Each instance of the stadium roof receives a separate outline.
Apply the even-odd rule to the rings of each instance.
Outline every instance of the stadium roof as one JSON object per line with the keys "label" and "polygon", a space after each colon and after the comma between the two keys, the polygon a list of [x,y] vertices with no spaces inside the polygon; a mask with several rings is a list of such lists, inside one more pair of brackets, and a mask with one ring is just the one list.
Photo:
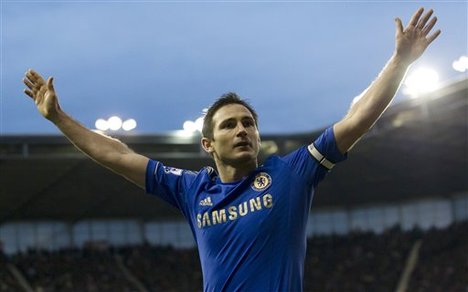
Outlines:
{"label": "stadium roof", "polygon": [[[408,100],[390,107],[384,115],[366,137],[362,139],[349,154],[348,161],[337,166],[320,185],[314,199],[314,207],[354,207],[368,204],[393,203],[424,198],[444,198],[468,192],[468,78],[447,85],[437,91],[417,99]],[[161,201],[145,194],[141,189],[96,164],[79,152],[62,136],[0,136],[0,222],[31,220],[64,220],[72,222],[94,218],[140,218],[144,220],[164,220],[168,218],[179,218],[179,212]],[[213,165],[211,159],[199,147],[199,137],[181,137],[176,134],[149,136],[123,136],[119,138],[137,152],[162,161],[167,165],[196,170],[206,165]],[[263,136],[262,160],[272,153],[281,155],[310,142],[321,133],[322,129],[309,133],[277,136],[273,135]]]}

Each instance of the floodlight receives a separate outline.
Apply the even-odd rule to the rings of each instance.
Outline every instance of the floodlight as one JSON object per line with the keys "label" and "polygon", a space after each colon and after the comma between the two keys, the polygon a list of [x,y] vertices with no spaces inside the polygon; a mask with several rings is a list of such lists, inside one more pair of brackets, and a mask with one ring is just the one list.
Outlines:
{"label": "floodlight", "polygon": [[122,122],[121,118],[120,118],[116,116],[113,116],[108,119],[109,127],[110,130],[115,130],[113,131],[119,130],[122,126]]}
{"label": "floodlight", "polygon": [[122,125],[122,129],[126,131],[129,131],[135,129],[137,125],[136,121],[133,119],[129,119],[125,121],[124,121]]}
{"label": "floodlight", "polygon": [[109,125],[108,121],[107,121],[103,119],[98,119],[97,121],[96,119],[95,125],[96,129],[97,129],[101,131],[105,131],[109,129]]}
{"label": "floodlight", "polygon": [[195,122],[196,130],[200,132],[202,132],[203,125],[204,121],[204,117],[200,117],[196,119]]}
{"label": "floodlight", "polygon": [[184,132],[193,134],[198,131],[200,133],[202,132],[204,120],[204,116],[205,116],[208,110],[208,108],[203,108],[202,111],[203,112],[202,116],[198,117],[195,121],[187,120],[183,123],[183,130]]}
{"label": "floodlight", "polygon": [[197,130],[197,126],[196,126],[195,122],[188,120],[184,122],[183,127],[184,131],[190,132],[192,133],[196,131]]}
{"label": "floodlight", "polygon": [[404,88],[403,92],[413,98],[418,97],[419,95],[433,91],[438,88],[439,75],[436,71],[430,68],[419,68],[414,71],[405,79],[404,84],[407,88]]}
{"label": "floodlight", "polygon": [[462,56],[457,60],[452,63],[452,65],[453,69],[459,72],[464,72],[468,70],[468,56]]}

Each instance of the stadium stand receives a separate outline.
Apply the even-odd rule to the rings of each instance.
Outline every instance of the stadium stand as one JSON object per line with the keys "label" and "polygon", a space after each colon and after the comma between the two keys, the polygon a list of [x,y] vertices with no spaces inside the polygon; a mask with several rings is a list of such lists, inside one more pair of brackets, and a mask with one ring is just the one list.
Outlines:
{"label": "stadium stand", "polygon": [[13,275],[10,268],[9,267],[10,264],[8,259],[4,254],[0,253],[0,291],[4,292],[11,291],[22,291],[23,288],[21,286],[18,281]]}
{"label": "stadium stand", "polygon": [[121,270],[117,268],[116,261],[109,250],[98,250],[90,248],[74,249],[61,250],[57,252],[51,252],[43,250],[20,253],[14,257],[14,263],[23,274],[29,282],[34,291],[137,291],[131,282],[126,279]]}
{"label": "stadium stand", "polygon": [[372,233],[354,233],[344,236],[325,236],[309,240],[307,265],[305,273],[311,276],[305,277],[307,291],[393,291],[404,268],[405,261],[415,237],[415,232],[404,233],[395,227],[379,235]]}
{"label": "stadium stand", "polygon": [[[410,282],[408,291],[466,291],[468,284],[467,274],[468,270],[468,221],[453,224],[446,229],[439,229],[403,231],[396,227],[381,234],[366,232],[356,232],[346,235],[332,235],[310,238],[306,260],[304,291],[395,291],[405,266],[411,248],[418,239],[422,242],[418,260]],[[3,257],[1,272],[2,291],[23,291],[13,277],[6,272],[5,263],[8,262],[18,267],[35,291],[202,291],[202,279],[198,255],[196,249],[178,249],[168,246],[151,246],[147,244],[117,248],[90,245],[82,249],[69,249],[53,252],[42,250],[20,253],[10,257]],[[138,289],[118,266],[116,256],[122,258],[124,264],[141,285]]]}
{"label": "stadium stand", "polygon": [[408,291],[468,291],[468,222],[461,222],[454,224],[448,228],[441,230],[432,230],[424,235],[419,257],[419,262],[415,270],[411,279]]}

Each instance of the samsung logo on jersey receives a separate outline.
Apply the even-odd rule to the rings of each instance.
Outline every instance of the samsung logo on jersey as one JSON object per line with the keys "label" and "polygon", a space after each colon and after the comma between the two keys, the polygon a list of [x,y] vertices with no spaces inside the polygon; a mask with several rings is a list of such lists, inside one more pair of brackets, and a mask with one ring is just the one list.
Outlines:
{"label": "samsung logo on jersey", "polygon": [[197,222],[198,228],[202,228],[218,224],[225,223],[229,220],[229,221],[233,221],[250,213],[262,210],[264,208],[272,208],[273,204],[273,198],[271,194],[265,194],[265,195],[256,197],[242,203],[236,206],[230,206],[230,207],[218,210],[214,210],[210,212],[205,212],[202,214],[197,214]]}

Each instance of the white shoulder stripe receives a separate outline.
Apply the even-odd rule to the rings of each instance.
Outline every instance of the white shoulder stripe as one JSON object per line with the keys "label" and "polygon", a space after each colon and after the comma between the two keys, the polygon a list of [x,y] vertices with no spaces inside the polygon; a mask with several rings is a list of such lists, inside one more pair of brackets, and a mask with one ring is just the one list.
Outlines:
{"label": "white shoulder stripe", "polygon": [[156,164],[153,174],[154,175],[156,175],[159,165],[160,164],[158,160],[156,163]]}
{"label": "white shoulder stripe", "polygon": [[329,170],[330,170],[333,168],[334,164],[324,157],[316,148],[312,142],[308,147],[308,150],[311,155],[322,165]]}

